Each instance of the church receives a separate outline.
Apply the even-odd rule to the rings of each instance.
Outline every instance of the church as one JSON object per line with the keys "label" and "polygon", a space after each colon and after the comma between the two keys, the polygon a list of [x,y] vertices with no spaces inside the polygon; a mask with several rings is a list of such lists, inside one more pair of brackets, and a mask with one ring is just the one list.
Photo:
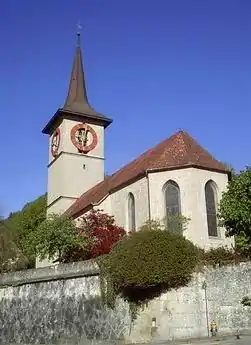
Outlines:
{"label": "church", "polygon": [[92,209],[99,209],[115,217],[117,225],[124,227],[128,231],[136,231],[148,220],[162,220],[169,214],[180,214],[190,219],[183,234],[195,244],[205,249],[213,247],[226,246],[230,247],[234,245],[234,239],[225,237],[225,228],[220,228],[217,223],[217,206],[223,192],[226,188],[231,173],[206,150],[201,147],[186,131],[179,131],[146,152],[110,176],[105,176],[105,159],[104,155],[105,135],[106,128],[112,124],[112,120],[95,110],[88,102],[87,91],[80,44],[79,33],[69,84],[68,94],[62,108],[58,109],[54,115],[43,129],[43,133],[48,135],[49,139],[48,187],[47,212],[60,214],[64,213],[77,220],[85,213]]}

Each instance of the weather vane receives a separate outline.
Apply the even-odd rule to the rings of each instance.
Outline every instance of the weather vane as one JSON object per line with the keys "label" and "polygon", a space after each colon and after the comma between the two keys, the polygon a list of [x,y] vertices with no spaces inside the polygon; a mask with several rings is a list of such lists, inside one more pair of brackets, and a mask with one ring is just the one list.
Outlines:
{"label": "weather vane", "polygon": [[77,26],[77,35],[80,35],[82,28],[81,24],[80,23],[79,21],[76,26]]}
{"label": "weather vane", "polygon": [[77,28],[77,45],[80,46],[80,36],[82,28],[81,24],[80,23],[79,21],[76,26]]}

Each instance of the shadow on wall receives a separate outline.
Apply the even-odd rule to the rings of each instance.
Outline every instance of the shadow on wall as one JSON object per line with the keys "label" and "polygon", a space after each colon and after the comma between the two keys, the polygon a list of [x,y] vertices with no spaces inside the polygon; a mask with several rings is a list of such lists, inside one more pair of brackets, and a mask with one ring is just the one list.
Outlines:
{"label": "shadow on wall", "polygon": [[58,343],[76,344],[85,340],[101,340],[108,341],[110,345],[112,340],[123,339],[123,334],[128,327],[125,323],[127,311],[114,312],[104,307],[100,297],[85,300],[84,296],[80,298],[76,296],[63,296],[59,299],[37,298],[35,294],[32,298],[24,298],[2,299],[0,303],[0,344],[16,343],[27,344],[53,344]]}

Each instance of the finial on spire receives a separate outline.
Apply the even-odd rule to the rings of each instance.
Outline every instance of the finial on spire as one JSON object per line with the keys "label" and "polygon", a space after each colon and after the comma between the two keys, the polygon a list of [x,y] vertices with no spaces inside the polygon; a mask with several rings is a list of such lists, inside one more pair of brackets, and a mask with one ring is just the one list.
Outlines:
{"label": "finial on spire", "polygon": [[77,45],[79,48],[80,44],[80,39],[82,27],[79,21],[76,26],[77,26]]}

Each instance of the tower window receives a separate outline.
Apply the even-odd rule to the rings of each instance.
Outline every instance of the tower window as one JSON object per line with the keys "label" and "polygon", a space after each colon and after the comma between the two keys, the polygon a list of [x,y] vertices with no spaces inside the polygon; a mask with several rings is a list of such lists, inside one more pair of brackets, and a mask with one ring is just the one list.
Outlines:
{"label": "tower window", "polygon": [[208,235],[211,237],[216,237],[218,236],[217,223],[216,203],[216,187],[213,181],[208,181],[205,186],[205,191],[206,209],[207,215]]}
{"label": "tower window", "polygon": [[129,193],[128,198],[128,227],[129,231],[136,231],[136,222],[135,205],[135,199],[133,194],[131,193]]}

